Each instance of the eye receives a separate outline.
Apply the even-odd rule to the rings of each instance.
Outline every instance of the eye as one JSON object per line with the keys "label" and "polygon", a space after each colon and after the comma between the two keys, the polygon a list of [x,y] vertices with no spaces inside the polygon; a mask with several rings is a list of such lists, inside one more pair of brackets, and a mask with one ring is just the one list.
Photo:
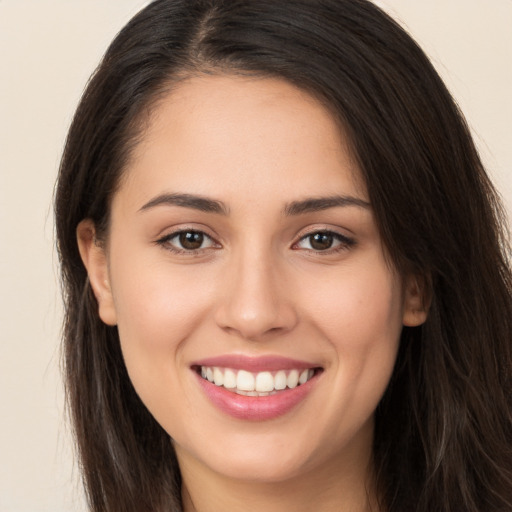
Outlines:
{"label": "eye", "polygon": [[296,245],[296,248],[319,252],[333,251],[345,249],[355,244],[354,240],[337,233],[330,231],[316,231],[318,232],[311,233],[301,238]]}
{"label": "eye", "polygon": [[193,252],[218,246],[208,235],[201,231],[191,230],[181,230],[165,236],[157,241],[157,243],[172,251],[181,253],[186,252]]}

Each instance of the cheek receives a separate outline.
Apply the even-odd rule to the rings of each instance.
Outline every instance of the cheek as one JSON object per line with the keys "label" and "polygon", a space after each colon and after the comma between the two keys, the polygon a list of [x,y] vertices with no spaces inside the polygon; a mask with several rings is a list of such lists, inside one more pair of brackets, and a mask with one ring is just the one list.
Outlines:
{"label": "cheek", "polygon": [[394,275],[380,258],[374,258],[357,268],[345,268],[337,275],[333,275],[330,279],[310,287],[313,292],[309,294],[309,300],[312,306],[310,312],[338,350],[356,355],[359,351],[371,350],[380,345],[392,344],[399,337],[402,326],[403,303],[400,279]]}
{"label": "cheek", "polygon": [[353,300],[345,298],[345,302],[342,306],[346,315],[346,322],[340,322],[333,334],[333,342],[337,346],[340,359],[339,364],[348,371],[340,373],[352,379],[351,385],[377,390],[377,394],[382,393],[391,375],[395,360],[402,326],[402,304],[400,288],[385,274],[378,276],[369,272],[368,278],[365,282],[365,286],[360,286],[356,283],[352,294]]}
{"label": "cheek", "polygon": [[145,402],[157,399],[170,384],[179,385],[179,377],[176,373],[176,368],[180,368],[182,350],[189,336],[208,313],[214,287],[200,272],[192,270],[192,266],[173,270],[171,265],[153,262],[133,254],[130,258],[122,261],[119,257],[111,273],[112,285],[122,351],[130,377],[135,387]]}
{"label": "cheek", "polygon": [[206,305],[211,299],[212,285],[201,272],[186,266],[182,268],[159,262],[154,264],[149,261],[145,263],[143,258],[132,258],[124,264],[118,264],[112,271],[114,301],[120,329],[127,330],[127,337],[136,339],[141,343],[154,344],[155,350],[161,342],[163,350],[170,340],[178,340],[185,335],[189,328],[204,311]]}
{"label": "cheek", "polygon": [[386,388],[392,373],[397,353],[402,325],[402,315],[403,303],[400,279],[389,270],[381,259],[370,260],[360,269],[347,269],[335,280],[341,285],[337,286],[324,287],[311,297],[311,302],[315,304],[315,308],[312,312],[315,322],[332,348],[332,364],[336,371],[332,372],[333,378],[332,387],[338,391],[330,397],[332,407],[342,409],[353,408],[361,418],[367,417],[373,412]]}

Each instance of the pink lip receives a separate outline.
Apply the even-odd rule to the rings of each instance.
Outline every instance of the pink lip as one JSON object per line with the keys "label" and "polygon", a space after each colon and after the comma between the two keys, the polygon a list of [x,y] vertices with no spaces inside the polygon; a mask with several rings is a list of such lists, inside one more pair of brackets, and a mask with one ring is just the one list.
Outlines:
{"label": "pink lip", "polygon": [[237,354],[230,354],[204,359],[195,362],[190,366],[197,367],[203,366],[241,369],[252,372],[271,371],[276,371],[281,370],[315,368],[320,366],[320,365],[278,356],[271,356],[249,357]]}
{"label": "pink lip", "polygon": [[245,370],[254,372],[265,371],[276,371],[282,369],[297,369],[316,368],[318,365],[280,357],[269,356],[253,358],[236,355],[226,355],[197,361],[191,367],[195,374],[201,388],[207,397],[218,409],[234,418],[253,421],[260,421],[269,420],[284,415],[304,400],[314,387],[321,374],[317,374],[307,382],[292,389],[287,389],[272,395],[261,397],[254,397],[239,395],[220,386],[216,385],[201,377],[197,370],[199,366],[219,367]]}

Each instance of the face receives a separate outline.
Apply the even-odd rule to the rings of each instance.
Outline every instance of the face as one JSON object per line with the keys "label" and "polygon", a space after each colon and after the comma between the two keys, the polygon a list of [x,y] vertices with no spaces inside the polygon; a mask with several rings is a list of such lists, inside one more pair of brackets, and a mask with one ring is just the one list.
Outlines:
{"label": "face", "polygon": [[391,376],[403,323],[414,326],[424,320],[414,279],[401,279],[387,261],[365,188],[342,131],[326,109],[313,98],[280,80],[208,75],[187,80],[160,102],[113,199],[108,240],[103,248],[92,243],[93,225],[85,220],[78,228],[79,245],[99,304],[100,315],[107,324],[117,324],[126,365],[136,391],[155,418],[172,437],[180,463],[232,478],[279,482],[309,472],[367,463],[371,450],[374,411]]}

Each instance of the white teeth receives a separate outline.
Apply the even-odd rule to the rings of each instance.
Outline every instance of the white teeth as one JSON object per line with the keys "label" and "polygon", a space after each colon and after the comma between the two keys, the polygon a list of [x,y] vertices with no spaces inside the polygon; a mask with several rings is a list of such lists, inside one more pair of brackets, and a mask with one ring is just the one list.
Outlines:
{"label": "white teeth", "polygon": [[274,378],[275,382],[275,389],[278,390],[282,390],[286,388],[287,384],[287,379],[285,371],[281,370],[276,373],[276,374]]}
{"label": "white teeth", "polygon": [[237,386],[237,379],[236,375],[234,371],[229,369],[226,369],[224,373],[224,387],[227,388],[236,388]]}
{"label": "white teeth", "polygon": [[262,372],[257,374],[256,379],[255,386],[255,390],[259,392],[269,392],[274,390],[274,378],[270,372]]}
{"label": "white teeth", "polygon": [[224,375],[222,371],[219,368],[215,367],[213,371],[213,376],[215,385],[220,386],[222,386],[224,383]]}
{"label": "white teeth", "polygon": [[299,380],[299,384],[301,384],[301,385],[307,382],[308,378],[308,371],[306,368],[300,375]]}
{"label": "white teeth", "polygon": [[291,389],[297,387],[299,379],[299,374],[298,370],[292,370],[288,376],[287,379],[287,386]]}
{"label": "white teeth", "polygon": [[237,376],[237,383],[236,387],[240,390],[247,391],[254,391],[255,381],[254,376],[250,373],[244,370],[239,370]]}
{"label": "white teeth", "polygon": [[202,377],[218,386],[222,386],[227,389],[236,393],[247,396],[265,396],[272,395],[287,388],[291,389],[304,384],[316,374],[312,368],[300,370],[295,369],[289,370],[280,370],[275,373],[268,371],[253,373],[243,370],[236,370],[228,368],[201,366],[200,373]]}

